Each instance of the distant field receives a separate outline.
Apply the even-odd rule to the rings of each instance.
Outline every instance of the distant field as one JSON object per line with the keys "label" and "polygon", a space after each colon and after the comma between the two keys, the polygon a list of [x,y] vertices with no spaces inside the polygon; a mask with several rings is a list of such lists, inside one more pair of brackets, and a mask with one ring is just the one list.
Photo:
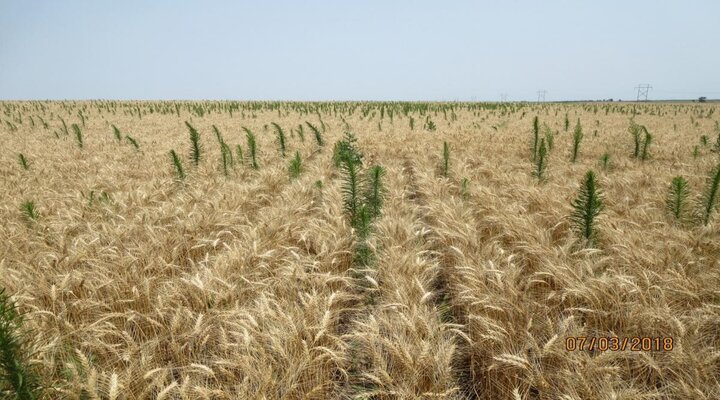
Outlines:
{"label": "distant field", "polygon": [[719,399],[720,394],[720,190],[712,191],[720,159],[718,104],[594,104],[116,102],[0,102],[0,283],[25,317],[19,329],[25,344],[0,358],[15,357],[44,387],[44,398],[164,399]]}

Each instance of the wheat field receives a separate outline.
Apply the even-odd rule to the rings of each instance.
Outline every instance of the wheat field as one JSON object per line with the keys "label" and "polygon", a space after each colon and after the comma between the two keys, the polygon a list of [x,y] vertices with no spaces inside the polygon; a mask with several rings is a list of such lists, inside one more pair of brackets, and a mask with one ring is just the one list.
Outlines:
{"label": "wheat field", "polygon": [[[716,198],[707,198],[720,157],[718,105],[685,103],[570,103],[566,104],[392,103],[160,102],[2,102],[0,118],[0,285],[23,318],[12,322],[20,345],[1,348],[2,365],[24,365],[26,377],[37,387],[28,398],[121,399],[720,399],[720,220]],[[356,172],[367,177],[375,164],[382,202],[374,213],[363,205],[354,217],[348,216],[348,170],[337,160],[338,143],[349,138],[362,160]],[[588,170],[594,171],[603,204],[594,222],[592,242],[577,234],[574,203]],[[670,338],[671,349],[570,349],[576,338]],[[668,209],[669,188],[676,175],[688,181],[681,219]],[[535,116],[544,154],[542,172],[538,174],[538,143],[533,139]],[[632,127],[639,126],[643,156],[634,154]],[[571,162],[576,125],[583,130],[575,161]],[[252,167],[248,131],[256,138],[256,168]],[[190,127],[198,133],[197,155],[191,150]],[[3,389],[12,394],[10,374],[3,371]]]}

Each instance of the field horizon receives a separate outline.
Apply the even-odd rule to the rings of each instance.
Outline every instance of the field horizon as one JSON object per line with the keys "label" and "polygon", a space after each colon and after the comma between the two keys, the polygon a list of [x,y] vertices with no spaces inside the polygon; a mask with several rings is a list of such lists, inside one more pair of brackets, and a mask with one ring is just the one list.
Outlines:
{"label": "field horizon", "polygon": [[[0,216],[0,286],[22,316],[21,322],[0,311],[0,365],[19,365],[30,398],[109,399],[531,399],[720,399],[720,116],[716,101],[502,102],[131,100],[1,101]],[[9,379],[0,389],[19,391]]]}

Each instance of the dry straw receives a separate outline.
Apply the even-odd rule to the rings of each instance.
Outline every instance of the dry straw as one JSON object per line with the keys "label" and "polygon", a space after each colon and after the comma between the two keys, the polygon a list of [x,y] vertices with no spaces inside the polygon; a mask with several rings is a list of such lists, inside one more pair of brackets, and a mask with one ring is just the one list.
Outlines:
{"label": "dry straw", "polygon": [[[578,104],[126,102],[0,102],[0,134],[5,151],[0,159],[0,282],[24,319],[18,328],[23,346],[12,346],[4,363],[36,374],[45,398],[94,399],[353,399],[715,399],[720,397],[719,224],[717,209],[720,177],[714,143],[716,104]],[[673,338],[672,351],[567,351],[567,337]],[[338,150],[356,149],[358,154],[336,158],[321,146],[344,141]],[[306,127],[316,140],[279,132],[276,127]],[[597,135],[572,135],[570,120],[597,130]],[[612,167],[588,175],[605,153],[612,154]],[[528,142],[531,118],[539,115],[537,147]],[[119,144],[124,133],[130,131],[144,152]],[[218,146],[205,146],[213,125],[223,128]],[[590,185],[602,191],[602,213],[593,207]],[[23,392],[8,379],[0,387],[9,396]],[[289,167],[279,144],[296,156]],[[19,154],[32,161],[28,170],[19,166]],[[703,134],[711,139],[692,155]]]}

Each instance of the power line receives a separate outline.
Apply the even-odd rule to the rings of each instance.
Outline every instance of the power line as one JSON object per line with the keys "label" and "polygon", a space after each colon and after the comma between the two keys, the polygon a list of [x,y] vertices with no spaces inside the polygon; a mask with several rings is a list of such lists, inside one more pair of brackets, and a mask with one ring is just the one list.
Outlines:
{"label": "power line", "polygon": [[547,90],[542,89],[537,91],[538,97],[538,102],[543,102],[545,101],[545,97],[547,93]]}
{"label": "power line", "polygon": [[640,100],[642,96],[645,99],[642,101],[647,101],[648,95],[649,90],[653,88],[650,84],[640,84],[634,88],[637,89],[637,101],[641,101]]}

